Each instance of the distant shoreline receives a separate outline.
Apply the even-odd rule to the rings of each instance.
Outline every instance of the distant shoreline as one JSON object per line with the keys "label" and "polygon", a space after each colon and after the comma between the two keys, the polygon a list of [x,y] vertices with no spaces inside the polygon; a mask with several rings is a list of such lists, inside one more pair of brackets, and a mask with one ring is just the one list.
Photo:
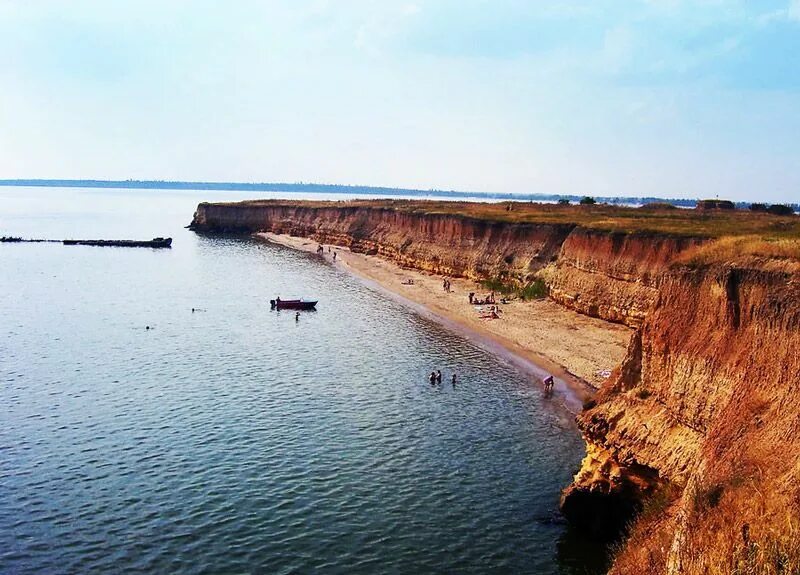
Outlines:
{"label": "distant shoreline", "polygon": [[[284,192],[318,194],[365,194],[383,196],[402,196],[465,199],[483,199],[489,201],[515,201],[556,202],[560,200],[578,202],[585,196],[568,194],[479,192],[433,189],[426,190],[409,188],[355,185],[309,183],[267,182],[254,183],[240,182],[165,181],[161,180],[84,180],[62,179],[0,179],[0,187],[55,187],[117,189],[171,190],[273,192]],[[625,205],[640,205],[656,202],[665,202],[681,207],[695,207],[697,199],[660,198],[656,197],[615,197],[593,196],[596,202]],[[751,202],[736,202],[736,206],[741,208],[748,207]],[[800,204],[792,204],[796,212],[800,209]]]}

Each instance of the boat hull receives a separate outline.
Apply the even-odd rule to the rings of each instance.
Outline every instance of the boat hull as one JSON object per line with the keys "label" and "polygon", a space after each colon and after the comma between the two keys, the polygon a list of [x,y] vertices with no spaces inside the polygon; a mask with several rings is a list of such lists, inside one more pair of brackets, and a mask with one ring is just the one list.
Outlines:
{"label": "boat hull", "polygon": [[285,309],[296,310],[314,310],[317,303],[317,301],[301,300],[270,300],[271,308],[279,310]]}

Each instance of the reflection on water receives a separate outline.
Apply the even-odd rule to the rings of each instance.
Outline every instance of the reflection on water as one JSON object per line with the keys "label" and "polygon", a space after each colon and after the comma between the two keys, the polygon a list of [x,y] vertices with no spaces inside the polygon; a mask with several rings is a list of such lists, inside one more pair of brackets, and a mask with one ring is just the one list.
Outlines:
{"label": "reflection on water", "polygon": [[[202,193],[0,189],[0,234],[48,237],[174,237],[172,250],[76,247],[42,244],[0,245],[0,400],[4,405],[0,444],[0,573],[80,572],[241,573],[320,572],[585,573],[585,543],[564,537],[567,527],[557,518],[557,497],[582,457],[582,444],[567,415],[542,397],[523,373],[310,255],[244,239],[208,238],[183,229]],[[267,302],[276,296],[313,296],[321,301],[317,313],[275,312]],[[459,385],[430,386],[425,376],[434,368],[459,373]]]}

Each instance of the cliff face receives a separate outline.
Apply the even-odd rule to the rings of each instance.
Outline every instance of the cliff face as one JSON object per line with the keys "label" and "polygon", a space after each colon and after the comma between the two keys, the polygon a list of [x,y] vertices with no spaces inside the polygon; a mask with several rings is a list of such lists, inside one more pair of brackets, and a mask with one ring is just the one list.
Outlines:
{"label": "cliff face", "polygon": [[264,231],[309,237],[319,242],[345,246],[356,252],[381,255],[401,265],[443,274],[478,279],[500,276],[522,281],[555,258],[561,245],[572,229],[572,225],[507,224],[445,214],[418,214],[385,208],[342,207],[320,208],[267,203],[259,207],[245,207],[235,204],[200,204],[192,223],[194,229],[209,231],[248,232]]}
{"label": "cliff face", "polygon": [[[546,279],[552,299],[579,312],[637,327],[626,357],[578,420],[588,451],[577,476],[562,498],[562,511],[574,523],[601,536],[620,530],[643,506],[645,510],[630,531],[630,542],[616,558],[613,571],[617,573],[732,573],[753,561],[768,561],[762,557],[770,549],[785,560],[792,555],[791,541],[800,542],[800,293],[800,262],[734,257],[732,263],[688,267],[675,264],[676,259],[705,240],[667,235],[610,233],[571,225],[501,223],[447,214],[417,213],[377,207],[308,207],[266,201],[259,206],[200,204],[192,225],[196,230],[288,233],[387,257],[404,266],[476,279],[495,277],[526,282],[535,274]],[[796,559],[800,562],[800,543],[796,543]]]}
{"label": "cliff face", "polygon": [[584,314],[639,327],[656,296],[655,279],[673,257],[702,240],[688,238],[593,231],[568,224],[536,224],[496,222],[448,214],[415,213],[382,207],[314,207],[278,202],[265,202],[257,204],[199,204],[192,223],[194,230],[249,233],[263,231],[309,237],[319,242],[346,246],[355,251],[383,256],[403,266],[449,275],[478,279],[496,278],[524,283],[532,280],[537,271],[546,279],[552,299]]}
{"label": "cliff face", "polygon": [[[581,414],[578,421],[589,447],[581,470],[565,494],[562,506],[580,522],[587,522],[579,502],[594,498],[609,501],[608,497],[640,502],[667,483],[676,497],[656,528],[638,534],[638,545],[629,545],[617,560],[616,572],[702,573],[708,568],[734,569],[755,546],[781,548],[781,529],[790,530],[800,517],[800,462],[797,437],[800,430],[800,274],[793,264],[778,266],[754,261],[696,269],[674,268],[657,280],[658,296],[640,331],[640,343],[633,344],[625,361],[596,398],[597,405]],[[632,477],[652,480],[631,486]],[[749,531],[746,545],[742,529]]]}
{"label": "cliff face", "polygon": [[613,233],[577,228],[566,239],[562,246],[559,258],[548,275],[551,298],[565,306],[585,314],[637,327],[641,325],[658,294],[657,280],[671,261],[685,250],[702,243],[700,239],[662,235]]}

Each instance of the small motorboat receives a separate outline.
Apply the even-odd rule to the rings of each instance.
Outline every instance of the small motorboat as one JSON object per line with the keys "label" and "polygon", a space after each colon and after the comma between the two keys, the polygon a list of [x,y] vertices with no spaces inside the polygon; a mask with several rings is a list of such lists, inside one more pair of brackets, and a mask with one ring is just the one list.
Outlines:
{"label": "small motorboat", "polygon": [[278,298],[274,300],[270,300],[271,309],[275,309],[280,310],[284,309],[301,310],[314,310],[318,300],[297,299],[291,300],[283,300]]}

